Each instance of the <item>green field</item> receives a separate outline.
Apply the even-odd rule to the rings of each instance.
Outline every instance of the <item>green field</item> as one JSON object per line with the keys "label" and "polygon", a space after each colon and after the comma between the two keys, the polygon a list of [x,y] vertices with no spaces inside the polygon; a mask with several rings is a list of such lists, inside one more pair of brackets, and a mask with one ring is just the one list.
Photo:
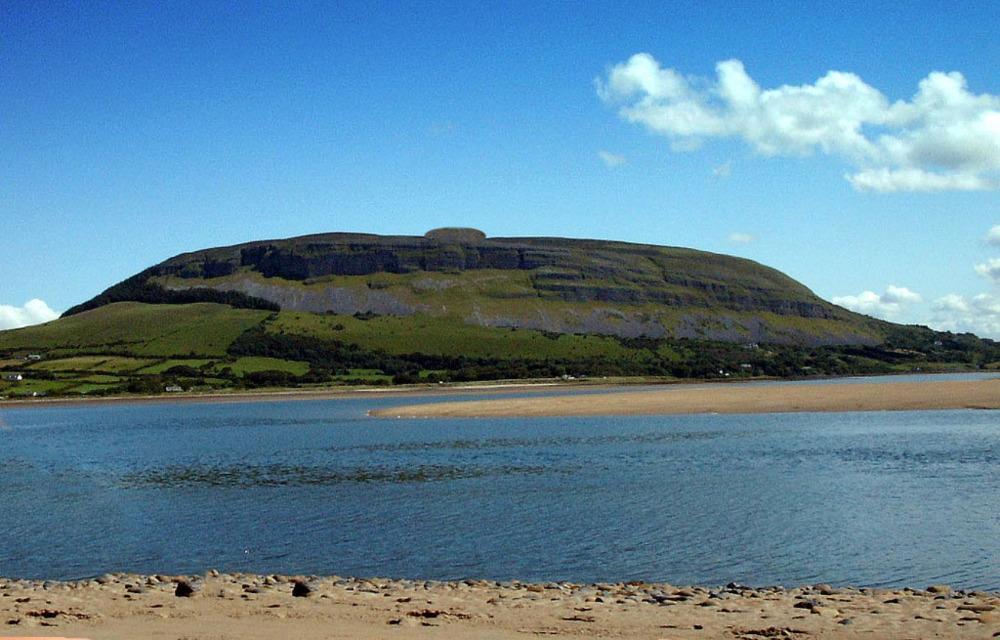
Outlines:
{"label": "green field", "polygon": [[154,364],[142,368],[136,372],[140,374],[161,374],[174,367],[181,366],[186,366],[198,369],[206,367],[211,368],[219,361],[214,359],[196,358],[188,358],[184,359],[174,358],[170,358],[158,361]]}
{"label": "green field", "polygon": [[63,358],[56,360],[43,360],[29,365],[28,369],[32,371],[50,371],[54,372],[75,371],[88,371],[114,373],[124,373],[136,371],[148,366],[156,360],[135,358],[120,356],[77,356]]}
{"label": "green field", "polygon": [[309,370],[309,363],[265,357],[244,357],[231,361],[216,362],[214,368],[218,372],[229,368],[234,375],[245,376],[246,374],[267,371],[280,371],[289,373],[295,376],[301,376]]}
{"label": "green field", "polygon": [[33,380],[24,380],[26,381],[15,383],[0,383],[0,393],[6,394],[13,397],[20,396],[30,396],[35,393],[49,395],[55,395],[63,393],[76,384],[74,381]]}
{"label": "green field", "polygon": [[491,328],[468,324],[452,318],[437,318],[425,316],[379,316],[365,320],[351,316],[323,315],[295,312],[280,312],[275,319],[267,322],[265,326],[268,332],[304,335],[321,339],[336,340],[397,355],[419,353],[453,356],[545,359],[554,358],[630,357],[633,353],[614,338],[600,336],[567,334],[553,335],[530,330],[517,330],[505,328]]}
{"label": "green field", "polygon": [[100,353],[136,356],[223,356],[234,339],[269,316],[271,312],[237,309],[223,305],[204,303],[185,305],[153,305],[125,302],[105,306],[94,310],[33,327],[0,332],[0,351],[25,352],[58,350],[67,355]]}
{"label": "green field", "polygon": [[349,369],[347,373],[332,376],[333,380],[338,382],[359,381],[363,381],[367,384],[387,384],[392,382],[393,376],[384,374],[381,370],[375,369]]}

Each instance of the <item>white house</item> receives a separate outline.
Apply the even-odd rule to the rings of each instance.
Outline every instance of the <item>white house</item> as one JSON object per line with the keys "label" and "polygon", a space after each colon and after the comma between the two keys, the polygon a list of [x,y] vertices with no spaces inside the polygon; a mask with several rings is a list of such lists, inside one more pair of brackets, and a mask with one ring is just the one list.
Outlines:
{"label": "white house", "polygon": [[4,381],[18,382],[23,381],[23,375],[18,373],[7,373],[3,374]]}

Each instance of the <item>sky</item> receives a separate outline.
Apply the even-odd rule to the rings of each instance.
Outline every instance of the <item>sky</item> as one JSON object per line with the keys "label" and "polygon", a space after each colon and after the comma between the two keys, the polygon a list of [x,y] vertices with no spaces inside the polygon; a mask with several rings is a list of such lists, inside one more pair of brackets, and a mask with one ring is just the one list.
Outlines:
{"label": "sky", "polygon": [[553,236],[608,239],[688,247],[746,257],[782,270],[828,300],[877,317],[1000,338],[1000,2],[511,2],[69,3],[4,0],[0,13],[0,329],[45,321],[142,269],[182,252],[254,240],[336,231],[416,235],[441,226],[473,226],[492,236]]}

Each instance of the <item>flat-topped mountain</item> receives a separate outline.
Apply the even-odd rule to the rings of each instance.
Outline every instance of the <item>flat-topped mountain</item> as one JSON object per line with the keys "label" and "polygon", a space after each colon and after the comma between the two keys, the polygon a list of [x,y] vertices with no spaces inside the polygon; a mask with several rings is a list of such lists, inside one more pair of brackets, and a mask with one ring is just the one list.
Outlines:
{"label": "flat-topped mountain", "polygon": [[218,302],[245,308],[334,314],[440,318],[480,327],[528,329],[561,334],[589,334],[636,338],[691,338],[743,343],[759,342],[804,345],[881,343],[888,324],[850,312],[825,301],[785,274],[750,260],[691,249],[609,241],[556,238],[490,238],[477,229],[436,229],[422,236],[383,236],[367,234],[332,233],[254,242],[181,254],[143,271],[67,312],[69,316],[115,302],[177,303]]}
{"label": "flat-topped mountain", "polygon": [[50,323],[0,333],[0,396],[148,393],[259,387],[289,387],[539,378],[662,379],[819,375],[1000,368],[1000,345],[992,341],[880,321],[830,304],[781,272],[746,259],[683,248],[606,241],[553,238],[490,238],[475,229],[447,228],[416,237],[334,233],[248,243],[181,254],[130,277]]}

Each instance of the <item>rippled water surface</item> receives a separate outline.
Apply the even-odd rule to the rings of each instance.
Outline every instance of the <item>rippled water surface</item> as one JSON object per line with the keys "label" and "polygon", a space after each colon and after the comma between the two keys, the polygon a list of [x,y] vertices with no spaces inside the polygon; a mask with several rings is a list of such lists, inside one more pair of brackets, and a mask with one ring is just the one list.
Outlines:
{"label": "rippled water surface", "polygon": [[366,409],[400,402],[399,398],[271,403],[51,407],[0,411],[0,575],[72,579],[116,570],[171,573],[219,570],[435,578],[479,577],[585,581],[637,579],[689,583],[916,585],[945,582],[969,588],[1000,589],[1000,414],[986,411],[401,421],[367,418]]}

